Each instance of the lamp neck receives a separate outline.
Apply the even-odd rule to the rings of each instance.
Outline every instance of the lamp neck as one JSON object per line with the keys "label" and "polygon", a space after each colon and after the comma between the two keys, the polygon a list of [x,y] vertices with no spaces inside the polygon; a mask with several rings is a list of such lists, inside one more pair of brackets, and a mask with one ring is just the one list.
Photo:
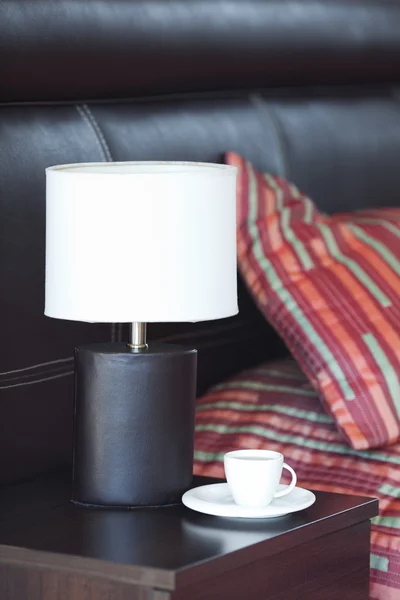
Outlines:
{"label": "lamp neck", "polygon": [[146,323],[138,322],[134,322],[130,324],[130,341],[127,346],[134,352],[139,352],[143,351],[147,349],[146,336],[146,332],[147,328]]}

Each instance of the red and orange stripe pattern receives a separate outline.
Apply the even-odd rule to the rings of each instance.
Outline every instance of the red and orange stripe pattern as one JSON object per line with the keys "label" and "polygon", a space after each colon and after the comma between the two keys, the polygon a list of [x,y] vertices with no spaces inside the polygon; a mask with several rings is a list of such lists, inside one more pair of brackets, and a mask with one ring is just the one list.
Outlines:
{"label": "red and orange stripe pattern", "polygon": [[287,359],[248,370],[215,387],[198,400],[196,420],[195,455],[195,474],[208,476],[223,477],[223,454],[231,450],[245,448],[267,448],[283,453],[286,461],[295,469],[298,476],[298,485],[308,489],[375,497],[379,498],[380,515],[372,521],[371,548],[371,600],[400,600],[400,442],[382,449],[356,450],[350,448],[337,429],[331,417],[325,412],[316,392],[293,359]]}
{"label": "red and orange stripe pattern", "polygon": [[330,216],[320,213],[310,199],[282,178],[260,173],[238,155],[229,153],[226,161],[238,167],[237,208],[237,232],[239,268],[261,311],[283,339],[353,449],[367,449],[397,442],[400,435],[400,209],[383,209]]}

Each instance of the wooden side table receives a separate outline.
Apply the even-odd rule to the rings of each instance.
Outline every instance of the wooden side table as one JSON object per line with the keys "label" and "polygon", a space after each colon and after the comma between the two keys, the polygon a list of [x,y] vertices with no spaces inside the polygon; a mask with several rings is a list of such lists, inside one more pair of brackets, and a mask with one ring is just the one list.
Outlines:
{"label": "wooden side table", "polygon": [[[207,516],[192,511],[182,506],[168,508],[125,511],[90,510],[70,504],[70,476],[59,475],[4,489],[0,493],[0,600],[296,600],[367,600],[369,583],[369,556],[370,518],[378,514],[378,500],[351,496],[317,492],[317,502],[305,511],[277,519],[248,521]],[[198,478],[196,484],[208,483],[212,480]]]}

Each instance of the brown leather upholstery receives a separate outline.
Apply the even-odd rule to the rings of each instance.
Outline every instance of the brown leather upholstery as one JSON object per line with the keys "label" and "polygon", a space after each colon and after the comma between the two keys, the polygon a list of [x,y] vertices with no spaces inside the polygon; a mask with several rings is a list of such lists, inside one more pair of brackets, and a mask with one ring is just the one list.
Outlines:
{"label": "brown leather upholstery", "polygon": [[[0,351],[0,483],[14,482],[70,463],[74,345],[85,342],[125,339],[126,333],[121,325],[94,325],[59,321],[43,317],[44,296],[45,166],[65,162],[150,159],[220,161],[227,150],[237,150],[261,168],[288,176],[328,211],[399,203],[400,109],[398,86],[400,79],[400,4],[396,0],[328,1],[238,0],[213,2],[94,0],[77,1],[12,0],[2,2],[0,13],[1,66],[0,111],[0,232],[2,289],[0,308],[3,321]],[[243,367],[285,351],[240,284],[240,316],[231,319],[194,325],[150,325],[150,337],[193,345],[199,349],[199,390]]]}

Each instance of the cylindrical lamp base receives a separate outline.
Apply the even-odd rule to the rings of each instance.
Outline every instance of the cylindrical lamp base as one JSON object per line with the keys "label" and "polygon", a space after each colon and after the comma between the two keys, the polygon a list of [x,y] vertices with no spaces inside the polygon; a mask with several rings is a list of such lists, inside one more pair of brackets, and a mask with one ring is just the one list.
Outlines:
{"label": "cylindrical lamp base", "polygon": [[112,507],[160,506],[180,502],[182,493],[189,488],[192,480],[197,357],[197,351],[170,344],[150,344],[145,352],[134,353],[124,344],[106,344],[83,345],[75,350],[75,394],[73,480],[73,501],[82,504]]}

